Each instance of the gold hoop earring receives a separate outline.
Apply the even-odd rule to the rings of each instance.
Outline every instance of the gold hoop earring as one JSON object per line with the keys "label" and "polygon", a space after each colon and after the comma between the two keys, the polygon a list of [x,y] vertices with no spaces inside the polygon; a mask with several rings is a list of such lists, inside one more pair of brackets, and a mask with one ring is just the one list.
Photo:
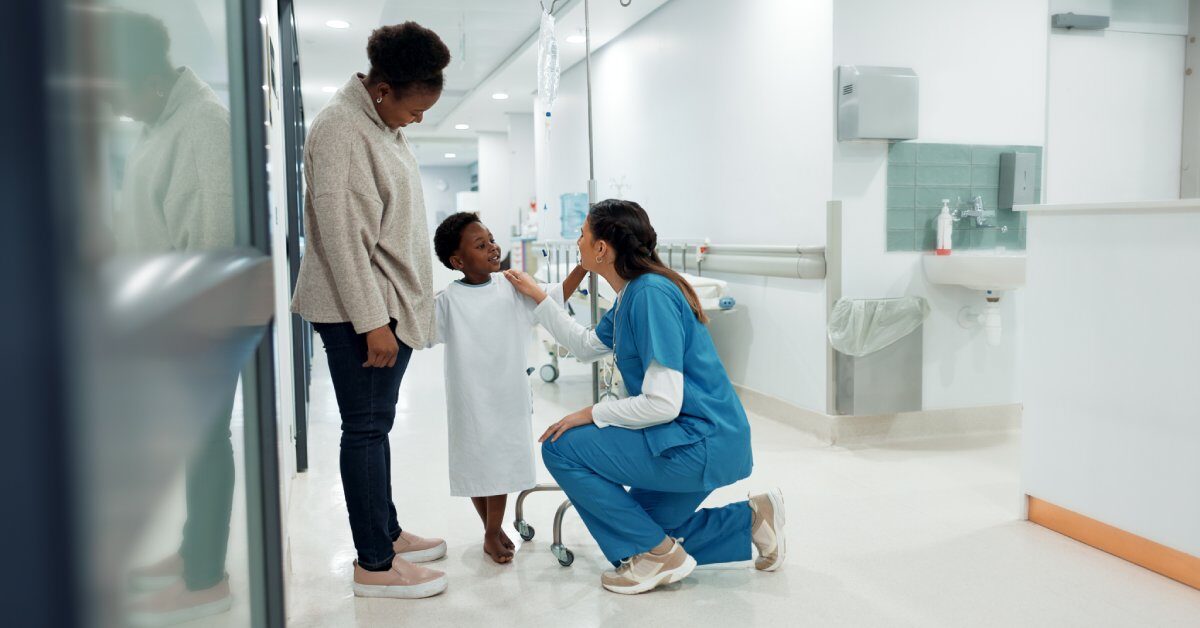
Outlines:
{"label": "gold hoop earring", "polygon": [[604,262],[603,258],[601,257],[597,257],[596,259],[596,263],[599,264],[603,264]]}

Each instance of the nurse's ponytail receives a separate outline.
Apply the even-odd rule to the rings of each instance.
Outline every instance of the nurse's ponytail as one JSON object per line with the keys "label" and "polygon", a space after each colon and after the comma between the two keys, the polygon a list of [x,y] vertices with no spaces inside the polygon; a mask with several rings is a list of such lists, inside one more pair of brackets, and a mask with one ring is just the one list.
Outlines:
{"label": "nurse's ponytail", "polygon": [[657,252],[657,235],[645,210],[638,203],[617,199],[608,199],[595,204],[588,215],[588,222],[594,238],[608,242],[616,251],[616,271],[624,279],[631,280],[648,273],[659,274],[671,280],[682,292],[697,320],[707,324],[708,318],[701,307],[699,299],[691,285],[680,275],[662,262]]}

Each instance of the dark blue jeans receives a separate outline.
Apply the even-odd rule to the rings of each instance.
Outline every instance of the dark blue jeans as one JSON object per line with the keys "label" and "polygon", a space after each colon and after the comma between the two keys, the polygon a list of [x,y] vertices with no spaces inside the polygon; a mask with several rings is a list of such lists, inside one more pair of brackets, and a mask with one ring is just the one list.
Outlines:
{"label": "dark blue jeans", "polygon": [[183,540],[179,551],[184,563],[184,580],[189,590],[202,590],[216,585],[224,579],[235,481],[235,467],[230,428],[237,383],[236,376],[223,391],[223,403],[198,450],[188,457],[186,469],[186,494],[187,516],[183,532]]}
{"label": "dark blue jeans", "polygon": [[352,534],[360,566],[367,570],[380,571],[389,569],[394,555],[392,543],[402,533],[392,499],[389,434],[394,421],[399,388],[412,352],[411,348],[399,343],[400,350],[395,366],[388,368],[362,367],[368,356],[365,335],[355,333],[352,323],[314,323],[313,327],[322,338],[341,418],[340,470]]}

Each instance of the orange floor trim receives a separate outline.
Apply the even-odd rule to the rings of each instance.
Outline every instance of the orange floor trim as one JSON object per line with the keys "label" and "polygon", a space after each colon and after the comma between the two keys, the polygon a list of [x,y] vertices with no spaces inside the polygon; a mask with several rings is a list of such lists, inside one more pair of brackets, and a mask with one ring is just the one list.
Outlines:
{"label": "orange floor trim", "polygon": [[1034,497],[1027,496],[1029,521],[1037,524],[1192,587],[1200,590],[1200,558],[1171,548]]}

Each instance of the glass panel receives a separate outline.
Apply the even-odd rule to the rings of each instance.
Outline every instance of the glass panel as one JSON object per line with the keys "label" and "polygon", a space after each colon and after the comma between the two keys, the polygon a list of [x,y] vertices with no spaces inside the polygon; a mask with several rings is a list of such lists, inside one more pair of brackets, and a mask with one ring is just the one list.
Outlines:
{"label": "glass panel", "polygon": [[[206,617],[205,625],[250,625],[251,575],[247,528],[246,480],[258,458],[246,452],[244,434],[255,429],[256,414],[243,408],[241,388],[254,380],[238,376],[257,348],[271,311],[269,273],[256,272],[257,253],[248,253],[251,203],[235,196],[231,123],[229,28],[241,3],[222,0],[123,0],[73,4],[67,13],[72,117],[62,150],[79,176],[63,177],[73,188],[79,263],[74,271],[81,344],[74,448],[78,451],[79,539],[91,607],[80,614],[98,625],[165,625]],[[232,103],[235,115],[243,115],[244,103]]]}

